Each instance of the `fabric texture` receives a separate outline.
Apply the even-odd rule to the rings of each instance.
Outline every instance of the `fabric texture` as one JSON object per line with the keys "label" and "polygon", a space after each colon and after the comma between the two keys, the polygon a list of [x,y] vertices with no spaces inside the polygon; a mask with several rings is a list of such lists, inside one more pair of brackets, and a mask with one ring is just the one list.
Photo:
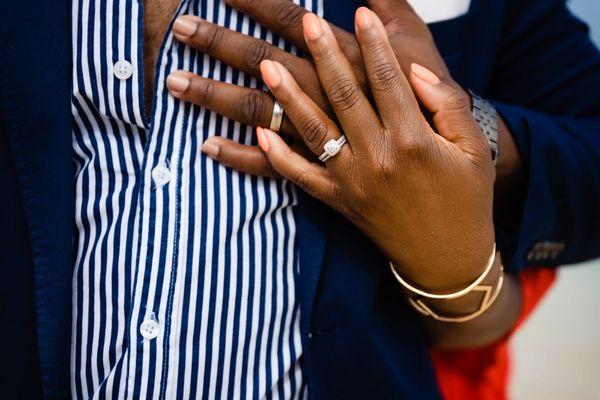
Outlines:
{"label": "fabric texture", "polygon": [[[168,28],[156,67],[155,103],[150,117],[144,114],[143,81],[143,10],[140,2],[93,0],[72,1],[73,76],[72,95],[75,214],[72,329],[71,340],[71,390],[74,398],[303,398],[305,387],[301,365],[300,313],[297,287],[299,271],[294,210],[297,204],[296,190],[289,182],[251,177],[229,170],[200,153],[202,141],[214,134],[250,144],[254,139],[253,129],[171,97],[164,82],[170,72],[181,68],[209,78],[256,88],[258,82],[176,41]],[[248,18],[217,1],[182,0],[175,16],[190,14],[274,43],[294,52],[292,48]],[[300,2],[304,6],[317,8],[318,4]]]}

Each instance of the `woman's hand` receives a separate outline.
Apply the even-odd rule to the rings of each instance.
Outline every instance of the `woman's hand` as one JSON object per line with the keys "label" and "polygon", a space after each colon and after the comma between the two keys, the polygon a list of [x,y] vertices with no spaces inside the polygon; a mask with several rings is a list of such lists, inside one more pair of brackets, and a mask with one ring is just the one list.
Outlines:
{"label": "woman's hand", "polygon": [[[418,285],[431,291],[447,292],[463,288],[481,274],[494,244],[492,213],[494,171],[488,145],[471,113],[469,99],[461,92],[440,80],[428,70],[414,63],[406,79],[397,60],[381,21],[372,11],[363,7],[356,12],[357,37],[374,105],[369,100],[328,24],[312,13],[303,17],[303,33],[326,96],[349,143],[324,166],[313,163],[293,151],[280,136],[266,129],[258,129],[259,145],[276,171],[314,196],[336,209],[364,231],[399,268],[404,275]],[[283,107],[309,149],[317,156],[322,155],[324,144],[342,134],[332,119],[302,90],[288,70],[278,62],[264,61],[260,67],[264,81]],[[413,91],[432,115],[439,136],[422,115]]]}

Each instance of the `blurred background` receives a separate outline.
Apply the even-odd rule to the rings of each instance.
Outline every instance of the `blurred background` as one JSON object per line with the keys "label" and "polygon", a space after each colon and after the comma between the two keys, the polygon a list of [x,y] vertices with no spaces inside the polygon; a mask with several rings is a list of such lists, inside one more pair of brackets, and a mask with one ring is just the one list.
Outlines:
{"label": "blurred background", "polygon": [[[600,400],[600,259],[589,263],[561,268],[557,282],[543,301],[538,309],[515,336],[512,343],[513,359],[514,364],[510,392],[511,399],[518,400],[572,400]],[[589,24],[595,44],[600,47],[600,0],[570,0],[570,6],[573,12]]]}

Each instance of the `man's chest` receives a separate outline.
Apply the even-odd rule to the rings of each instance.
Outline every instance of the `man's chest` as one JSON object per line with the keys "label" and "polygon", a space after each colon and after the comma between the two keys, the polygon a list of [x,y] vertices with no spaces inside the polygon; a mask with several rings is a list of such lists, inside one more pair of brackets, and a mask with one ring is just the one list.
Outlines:
{"label": "man's chest", "polygon": [[144,0],[143,31],[143,42],[144,64],[143,68],[144,72],[144,83],[145,111],[147,115],[150,114],[151,107],[153,100],[155,67],[159,54],[161,45],[169,25],[180,3],[180,0]]}

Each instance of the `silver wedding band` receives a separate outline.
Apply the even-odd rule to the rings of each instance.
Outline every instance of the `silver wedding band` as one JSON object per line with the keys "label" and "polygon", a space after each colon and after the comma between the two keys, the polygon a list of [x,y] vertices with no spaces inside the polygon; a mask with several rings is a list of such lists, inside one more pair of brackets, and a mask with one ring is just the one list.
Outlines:
{"label": "silver wedding band", "polygon": [[319,158],[320,161],[325,162],[339,153],[344,145],[347,143],[347,139],[345,135],[343,135],[338,139],[332,139],[325,143],[323,148],[324,152]]}
{"label": "silver wedding band", "polygon": [[283,119],[284,111],[280,103],[276,100],[275,100],[274,104],[273,111],[270,123],[270,130],[277,133],[280,131],[282,124]]}

